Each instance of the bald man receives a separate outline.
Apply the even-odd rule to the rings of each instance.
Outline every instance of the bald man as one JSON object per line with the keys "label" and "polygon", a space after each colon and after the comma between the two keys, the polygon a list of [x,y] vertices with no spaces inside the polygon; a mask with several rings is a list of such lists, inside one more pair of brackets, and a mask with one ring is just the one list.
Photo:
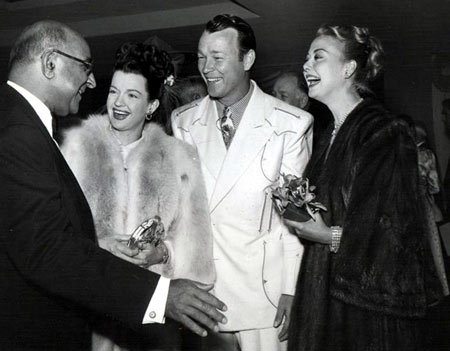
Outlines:
{"label": "bald man", "polygon": [[185,280],[168,281],[155,274],[124,261],[101,249],[96,245],[93,221],[86,199],[52,136],[52,120],[55,115],[62,116],[77,113],[83,92],[96,86],[89,46],[79,34],[60,22],[42,21],[27,27],[18,38],[11,51],[8,81],[0,90],[0,192],[2,199],[0,206],[0,264],[2,271],[0,282],[0,350],[90,350],[91,330],[89,320],[93,315],[113,318],[131,327],[141,329],[143,324],[162,321],[167,317],[177,320],[201,336],[206,334],[205,328],[217,329],[217,321],[226,321],[219,310],[226,308],[219,300]]}

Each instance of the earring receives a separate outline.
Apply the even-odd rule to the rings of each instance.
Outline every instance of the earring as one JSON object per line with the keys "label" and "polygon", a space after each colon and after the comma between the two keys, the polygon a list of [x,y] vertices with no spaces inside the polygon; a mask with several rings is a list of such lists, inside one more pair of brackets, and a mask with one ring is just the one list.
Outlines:
{"label": "earring", "polygon": [[145,115],[145,119],[148,121],[150,121],[152,118],[152,113],[151,112],[147,112]]}

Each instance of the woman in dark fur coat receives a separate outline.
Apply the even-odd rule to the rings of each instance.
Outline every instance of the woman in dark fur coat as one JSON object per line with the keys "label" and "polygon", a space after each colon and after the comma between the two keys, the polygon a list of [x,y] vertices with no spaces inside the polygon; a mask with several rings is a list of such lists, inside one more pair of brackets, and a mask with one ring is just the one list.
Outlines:
{"label": "woman in dark fur coat", "polygon": [[[92,210],[99,244],[103,248],[124,259],[172,279],[186,278],[210,287],[214,282],[215,274],[212,253],[212,236],[207,199],[199,159],[195,149],[185,143],[167,135],[158,123],[149,122],[157,111],[167,88],[173,81],[173,67],[169,56],[151,45],[133,44],[124,44],[117,52],[114,72],[107,100],[107,114],[92,115],[79,126],[70,129],[65,133],[62,148],[64,155],[80,184]],[[172,329],[172,335],[167,326],[152,340],[143,341],[142,337],[106,320],[98,325],[93,340],[93,350],[149,350],[155,347],[172,350],[177,349],[177,328]],[[156,215],[160,217],[165,228],[165,238],[158,246],[148,245],[135,249],[127,247],[129,236],[142,222]],[[159,123],[166,125],[163,116]]]}
{"label": "woman in dark fur coat", "polygon": [[378,351],[420,350],[422,344],[419,322],[424,316],[427,305],[437,301],[442,295],[442,287],[437,276],[424,226],[425,222],[418,181],[416,148],[408,127],[393,117],[374,99],[367,98],[367,82],[380,72],[382,48],[378,40],[369,34],[368,29],[352,26],[322,26],[310,47],[304,67],[304,74],[309,86],[309,96],[325,103],[334,115],[334,128],[314,153],[305,174],[317,188],[317,200],[327,206],[327,212],[315,213],[315,219],[303,223],[286,220],[303,241],[305,248],[291,319],[289,334],[289,350]]}

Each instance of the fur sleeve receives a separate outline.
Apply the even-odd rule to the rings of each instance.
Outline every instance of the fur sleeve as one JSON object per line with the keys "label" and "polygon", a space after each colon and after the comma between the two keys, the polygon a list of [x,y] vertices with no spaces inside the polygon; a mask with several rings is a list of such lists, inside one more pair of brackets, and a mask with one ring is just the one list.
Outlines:
{"label": "fur sleeve", "polygon": [[331,294],[347,302],[362,307],[405,316],[416,316],[424,313],[426,289],[424,277],[426,269],[424,264],[429,256],[424,229],[424,221],[418,179],[417,154],[415,145],[407,128],[393,118],[384,118],[373,121],[370,129],[363,129],[361,144],[355,154],[355,161],[351,175],[348,207],[343,222],[343,235],[340,250],[333,258]]}
{"label": "fur sleeve", "polygon": [[173,252],[170,262],[164,269],[164,274],[176,278],[180,277],[190,279],[208,285],[212,284],[215,279],[215,273],[213,259],[212,233],[207,198],[198,155],[194,148],[183,142],[176,140],[176,144],[172,151],[176,154],[177,164],[177,171],[180,193],[177,217],[172,225],[168,239]]}

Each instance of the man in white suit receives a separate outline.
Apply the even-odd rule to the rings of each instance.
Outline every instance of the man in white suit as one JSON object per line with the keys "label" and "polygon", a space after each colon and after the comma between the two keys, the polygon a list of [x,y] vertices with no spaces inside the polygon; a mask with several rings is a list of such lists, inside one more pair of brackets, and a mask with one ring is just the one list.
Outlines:
{"label": "man in white suit", "polygon": [[246,22],[236,16],[219,15],[209,22],[199,41],[198,54],[198,68],[207,85],[209,96],[173,111],[172,117],[173,128],[175,136],[192,144],[198,149],[208,194],[214,237],[214,253],[217,275],[214,293],[228,305],[227,324],[209,340],[205,349],[212,350],[273,351],[285,349],[290,310],[303,248],[297,237],[289,233],[281,218],[274,212],[268,189],[279,182],[281,173],[301,175],[311,154],[312,128],[312,116],[306,112],[283,102],[263,92],[248,76],[255,59],[256,42],[252,29]]}

